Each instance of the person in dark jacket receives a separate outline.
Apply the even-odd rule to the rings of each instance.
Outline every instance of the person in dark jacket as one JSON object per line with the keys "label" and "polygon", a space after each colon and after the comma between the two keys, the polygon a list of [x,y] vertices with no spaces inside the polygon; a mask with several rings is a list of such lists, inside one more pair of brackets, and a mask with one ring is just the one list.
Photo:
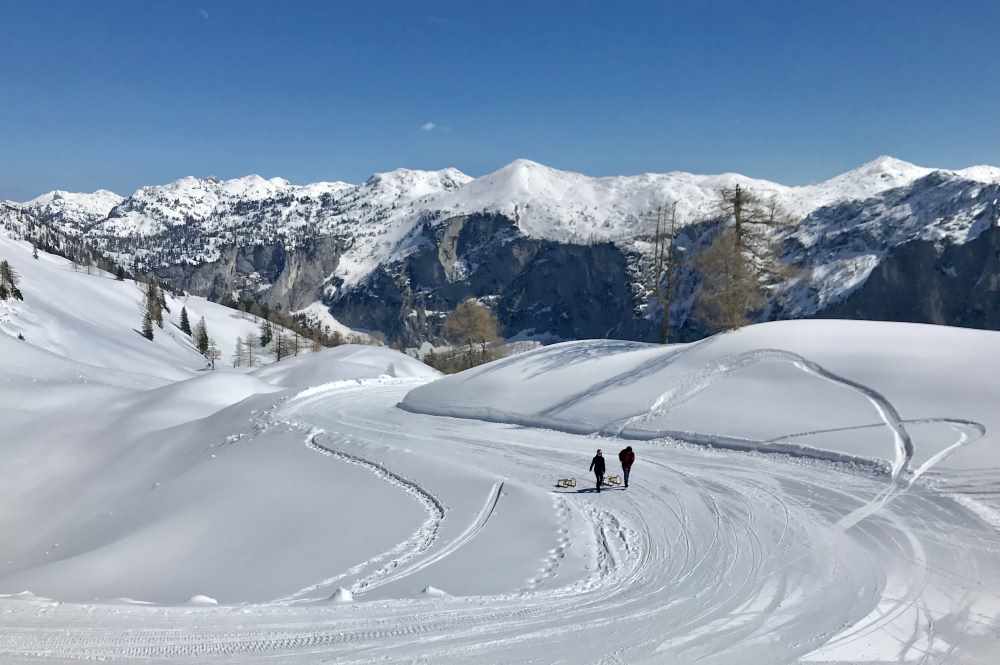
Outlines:
{"label": "person in dark jacket", "polygon": [[604,480],[604,476],[606,468],[605,463],[601,449],[598,449],[596,454],[592,460],[589,468],[595,473],[597,491],[600,492]]}
{"label": "person in dark jacket", "polygon": [[629,480],[630,470],[635,460],[635,454],[630,445],[624,449],[620,451],[618,456],[623,470],[624,486],[626,489],[629,485]]}

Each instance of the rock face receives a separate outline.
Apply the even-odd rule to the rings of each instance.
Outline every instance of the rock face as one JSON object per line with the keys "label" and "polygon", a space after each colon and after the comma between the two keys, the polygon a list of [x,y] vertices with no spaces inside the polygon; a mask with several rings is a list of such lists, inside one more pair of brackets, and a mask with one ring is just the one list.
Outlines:
{"label": "rock face", "polygon": [[569,245],[525,236],[513,221],[497,213],[458,216],[438,225],[425,224],[413,239],[418,249],[400,260],[382,264],[356,287],[326,301],[335,317],[353,327],[379,329],[389,338],[413,344],[440,336],[444,315],[468,297],[480,298],[494,306],[505,336],[532,335],[562,338],[619,337],[644,339],[653,332],[651,323],[642,317],[640,303],[628,277],[629,255],[615,244]]}
{"label": "rock face", "polygon": [[848,202],[814,211],[785,241],[787,260],[803,272],[778,291],[768,318],[835,317],[920,322],[998,328],[996,291],[998,278],[997,236],[1000,231],[1000,186],[970,180],[937,171],[903,188],[894,189],[867,200]]}
{"label": "rock face", "polygon": [[313,239],[289,251],[281,242],[256,245],[229,246],[220,250],[216,260],[199,264],[177,263],[157,269],[157,275],[176,287],[217,301],[237,293],[253,293],[259,301],[266,302],[274,308],[291,311],[304,308],[320,299],[325,279],[336,269],[341,250],[340,243],[335,239],[327,237]]}
{"label": "rock face", "polygon": [[875,267],[865,282],[845,299],[818,312],[818,317],[880,320],[943,324],[1000,330],[1000,227],[994,226],[965,244],[940,246],[927,240],[914,240],[897,247]]}

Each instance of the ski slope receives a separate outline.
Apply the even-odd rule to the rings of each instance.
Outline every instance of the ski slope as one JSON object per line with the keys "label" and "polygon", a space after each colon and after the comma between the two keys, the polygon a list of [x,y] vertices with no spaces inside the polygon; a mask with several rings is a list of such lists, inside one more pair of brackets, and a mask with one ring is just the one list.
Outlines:
{"label": "ski slope", "polygon": [[[823,321],[764,324],[691,345],[663,347],[603,340],[549,346],[445,378],[415,360],[388,349],[349,345],[249,370],[203,371],[167,334],[151,343],[113,321],[135,305],[130,284],[79,274],[46,257],[24,271],[25,302],[7,310],[0,351],[0,663],[137,662],[206,663],[836,663],[995,663],[1000,656],[1000,475],[996,435],[1000,389],[989,368],[1000,349],[999,333],[899,324]],[[630,488],[595,492],[586,468],[596,448],[604,448],[612,474],[626,439],[638,453]],[[39,297],[50,282],[63,290],[91,283],[90,299]],[[124,353],[88,351],[80,341],[101,338]],[[210,328],[239,324],[205,306]],[[554,487],[565,476],[579,479],[575,490]]]}

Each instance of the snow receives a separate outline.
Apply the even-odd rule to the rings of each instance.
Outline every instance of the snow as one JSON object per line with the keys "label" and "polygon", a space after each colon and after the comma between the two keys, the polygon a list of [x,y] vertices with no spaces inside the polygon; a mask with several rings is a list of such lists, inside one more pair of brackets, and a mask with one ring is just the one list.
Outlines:
{"label": "snow", "polygon": [[1000,183],[1000,167],[985,165],[977,165],[954,171],[958,176],[987,184],[995,184]]}
{"label": "snow", "polygon": [[322,329],[328,326],[331,332],[339,332],[345,340],[353,337],[362,342],[370,340],[370,336],[366,333],[353,329],[337,320],[330,312],[328,307],[318,301],[311,304],[306,307],[292,312],[293,315],[302,316],[314,326],[318,326]]}
{"label": "snow", "polygon": [[[145,661],[168,662],[603,663],[994,663],[1000,655],[1000,445],[1000,386],[994,376],[1000,333],[922,325],[818,320],[763,324],[688,345],[661,346],[596,339],[539,348],[446,378],[412,358],[383,347],[347,345],[250,370],[200,371],[198,354],[165,332],[151,343],[132,331],[141,293],[130,283],[74,272],[66,263],[0,236],[0,252],[24,272],[25,303],[3,304],[0,367],[0,662]],[[629,487],[596,492],[586,466],[599,446],[617,473],[615,452],[627,442],[638,454]],[[189,297],[187,307],[226,337],[255,324],[232,311]],[[555,487],[559,478],[577,478],[576,488]]]}
{"label": "snow", "polygon": [[306,388],[324,385],[328,382],[361,379],[374,379],[382,377],[428,379],[437,377],[439,372],[408,356],[397,353],[388,353],[383,348],[354,344],[347,344],[324,350],[317,354],[312,354],[265,366],[253,371],[255,376],[268,383],[284,387]]}
{"label": "snow", "polygon": [[[794,221],[806,220],[801,238],[806,243],[827,232],[831,220],[815,216],[827,207],[848,202],[866,202],[878,214],[865,221],[879,226],[868,251],[879,258],[891,245],[915,236],[957,243],[968,241],[981,205],[975,203],[959,217],[927,217],[944,198],[935,199],[925,212],[909,210],[905,195],[898,201],[882,201],[883,195],[911,186],[934,172],[980,187],[1000,184],[1000,168],[983,165],[957,170],[932,169],[883,155],[857,168],[815,184],[791,186],[734,173],[700,175],[679,171],[622,176],[596,177],[552,168],[524,158],[475,179],[453,168],[431,171],[401,169],[373,174],[365,183],[321,182],[297,186],[283,179],[250,175],[229,180],[186,177],[166,185],[142,187],[124,200],[108,191],[91,194],[50,193],[26,204],[11,204],[1,213],[13,227],[24,210],[50,219],[69,233],[83,234],[98,244],[124,237],[151,244],[134,254],[112,254],[121,263],[169,261],[198,264],[218,260],[224,247],[258,243],[283,243],[290,251],[310,237],[335,237],[345,249],[325,287],[328,298],[362,283],[379,265],[405,256],[423,243],[422,228],[465,213],[498,212],[515,219],[522,232],[533,237],[571,243],[614,242],[642,251],[656,224],[652,214],[660,206],[677,205],[677,222],[682,226],[718,215],[719,189],[741,185],[766,198],[773,197]],[[157,235],[179,225],[192,240],[180,255],[170,251],[160,257]],[[825,270],[831,283],[822,285],[831,299],[843,297],[851,289],[839,283],[839,271]],[[868,276],[861,265],[850,265],[845,280],[856,285]],[[823,303],[803,303],[802,314]]]}
{"label": "snow", "polygon": [[[815,320],[764,323],[688,345],[664,346],[622,341],[582,341],[553,345],[444,378],[410,392],[400,406],[410,411],[554,428],[582,434],[602,433],[645,439],[675,436],[721,445],[737,443],[762,450],[794,443],[814,450],[814,455],[895,462],[897,452],[880,416],[883,397],[910,420],[915,450],[909,463],[911,472],[959,438],[942,435],[941,428],[981,425],[986,436],[974,430],[964,446],[938,462],[939,468],[974,469],[985,463],[1000,465],[1000,413],[994,407],[1000,392],[990,367],[982,361],[1000,352],[1000,333],[916,324]],[[804,357],[831,373],[872,389],[879,398],[802,366]],[[962,376],[962,384],[941,392],[934,383],[949,372]],[[860,423],[876,424],[866,431],[835,432]],[[563,386],[574,387],[568,397]]]}
{"label": "snow", "polygon": [[683,172],[631,176],[595,177],[551,168],[529,160],[519,159],[497,171],[473,180],[457,191],[444,193],[422,203],[425,207],[465,213],[485,210],[501,212],[519,219],[519,227],[531,236],[564,241],[617,240],[652,231],[655,220],[649,216],[659,206],[677,202],[678,224],[683,225],[717,214],[719,189],[741,185],[765,197],[774,196],[787,212],[799,219],[815,209],[842,200],[864,199],[885,190],[909,184],[933,170],[883,156],[856,169],[815,185],[792,187],[731,173],[716,175],[699,175]]}
{"label": "snow", "polygon": [[[259,333],[260,322],[256,318],[196,296],[166,297],[170,312],[164,312],[164,327],[154,329],[154,338],[151,342],[140,335],[143,286],[129,280],[117,281],[112,275],[95,269],[88,275],[83,267],[75,271],[68,260],[41,252],[37,261],[31,257],[31,244],[12,240],[0,232],[0,257],[6,258],[22,276],[24,302],[0,301],[0,334],[15,336],[22,333],[32,345],[84,364],[132,373],[139,367],[144,374],[172,380],[190,377],[192,373],[205,367],[206,361],[194,347],[190,338],[179,329],[181,309],[186,306],[192,327],[204,316],[209,334],[215,340],[223,355],[218,364],[224,366],[228,364],[235,348],[236,337]],[[260,359],[265,362],[272,360],[272,353],[265,350]]]}
{"label": "snow", "polygon": [[189,604],[206,606],[207,605],[218,605],[218,601],[216,599],[200,594],[196,594],[189,599]]}
{"label": "snow", "polygon": [[123,197],[113,192],[101,189],[91,193],[79,193],[56,190],[43,194],[25,203],[26,207],[35,209],[47,216],[59,214],[67,218],[82,221],[99,219],[107,216],[113,208],[123,201]]}

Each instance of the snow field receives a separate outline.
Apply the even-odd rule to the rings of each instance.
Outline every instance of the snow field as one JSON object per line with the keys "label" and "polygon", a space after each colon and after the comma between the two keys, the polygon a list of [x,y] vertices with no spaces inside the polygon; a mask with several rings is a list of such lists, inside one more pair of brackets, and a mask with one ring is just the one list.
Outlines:
{"label": "snow field", "polygon": [[[767,323],[691,345],[667,347],[601,340],[544,347],[448,378],[385,348],[345,346],[249,371],[198,372],[200,358],[179,339],[163,333],[152,344],[131,330],[141,294],[130,284],[73,272],[59,260],[14,258],[27,247],[0,238],[0,252],[23,269],[26,301],[3,310],[0,367],[0,663],[81,661],[414,663],[581,662],[610,663],[995,663],[1000,654],[1000,513],[997,386],[989,361],[1000,351],[1000,334],[940,327],[831,321]],[[613,474],[626,437],[638,453],[630,488],[595,493],[587,465],[596,448],[603,447]],[[210,329],[234,337],[246,321],[191,298],[188,312],[205,315]],[[565,476],[579,479],[575,490],[554,487]]]}

